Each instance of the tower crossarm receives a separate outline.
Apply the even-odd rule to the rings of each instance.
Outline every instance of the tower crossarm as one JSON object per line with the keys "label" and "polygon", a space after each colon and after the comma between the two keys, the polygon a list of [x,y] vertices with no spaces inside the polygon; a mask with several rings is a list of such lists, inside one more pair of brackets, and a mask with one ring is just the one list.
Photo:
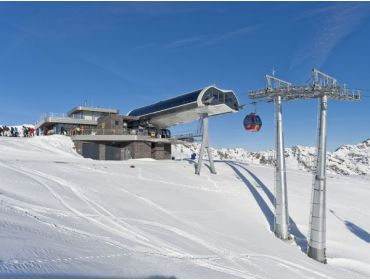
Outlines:
{"label": "tower crossarm", "polygon": [[265,76],[267,83],[267,88],[270,89],[282,88],[291,86],[291,83],[278,78],[274,76],[269,75],[265,75]]}
{"label": "tower crossarm", "polygon": [[315,85],[294,85],[276,88],[269,88],[251,91],[247,95],[253,100],[259,100],[269,102],[273,102],[276,96],[281,96],[282,100],[309,99],[318,98],[325,94],[329,99],[344,100],[353,101],[357,101],[361,100],[361,95],[359,91],[347,89],[337,85],[323,86],[313,84]]}

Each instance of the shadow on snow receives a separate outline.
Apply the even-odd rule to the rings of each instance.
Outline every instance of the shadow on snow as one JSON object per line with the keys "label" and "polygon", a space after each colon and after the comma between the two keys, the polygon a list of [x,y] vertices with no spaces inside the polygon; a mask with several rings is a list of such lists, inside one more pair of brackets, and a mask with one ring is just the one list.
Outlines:
{"label": "shadow on snow", "polygon": [[[251,193],[258,204],[270,226],[270,230],[274,233],[274,221],[275,217],[274,214],[263,198],[259,193],[256,188],[243,174],[237,167],[241,168],[248,173],[264,192],[268,198],[271,204],[275,205],[275,197],[266,185],[252,172],[244,166],[239,163],[234,162],[230,161],[222,161],[231,167],[238,176],[244,183],[248,188]],[[306,253],[308,244],[306,236],[299,230],[294,220],[289,216],[289,230],[292,235],[294,235],[294,239],[296,243],[300,248],[302,252]]]}
{"label": "shadow on snow", "polygon": [[370,233],[365,230],[357,225],[347,220],[344,220],[337,215],[334,211],[330,209],[329,211],[339,220],[344,223],[344,224],[349,231],[359,238],[368,243],[370,243]]}

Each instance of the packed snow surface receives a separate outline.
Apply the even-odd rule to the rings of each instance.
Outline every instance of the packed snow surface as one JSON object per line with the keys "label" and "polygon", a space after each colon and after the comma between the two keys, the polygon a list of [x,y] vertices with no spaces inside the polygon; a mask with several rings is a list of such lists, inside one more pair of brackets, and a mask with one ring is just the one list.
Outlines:
{"label": "packed snow surface", "polygon": [[[188,159],[169,161],[137,160],[123,161],[96,161],[80,157],[75,151],[71,140],[64,136],[43,136],[31,138],[0,137],[0,277],[22,277],[50,278],[63,277],[178,278],[370,278],[370,182],[367,176],[345,176],[332,173],[328,178],[327,207],[327,246],[328,264],[324,265],[306,257],[306,251],[312,176],[307,170],[299,170],[299,164],[291,164],[288,169],[289,209],[292,233],[296,240],[286,244],[273,235],[274,167],[251,161],[220,160],[216,162],[217,175],[211,174],[205,165],[200,176],[194,175],[194,163]],[[359,151],[351,148],[337,152],[345,159]],[[181,159],[181,152],[178,147],[173,152]]]}

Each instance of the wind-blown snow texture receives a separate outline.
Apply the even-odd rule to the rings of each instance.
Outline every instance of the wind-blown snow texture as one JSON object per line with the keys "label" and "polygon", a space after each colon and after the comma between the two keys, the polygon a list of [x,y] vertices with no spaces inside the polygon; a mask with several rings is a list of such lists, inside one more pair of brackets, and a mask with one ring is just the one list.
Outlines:
{"label": "wind-blown snow texture", "polygon": [[[345,176],[333,174],[328,177],[327,265],[318,263],[305,256],[308,225],[312,175],[306,171],[290,167],[288,173],[291,231],[296,237],[296,242],[286,243],[276,239],[271,229],[273,222],[273,204],[274,174],[272,166],[230,160],[216,162],[217,175],[212,175],[205,166],[200,176],[194,175],[194,162],[187,160],[164,161],[142,160],[118,161],[97,161],[81,158],[74,150],[72,141],[64,136],[17,138],[0,137],[0,277],[106,277],[155,278],[162,277],[197,278],[370,278],[370,209],[369,205],[370,189],[369,178],[365,176]],[[347,162],[357,162],[362,145],[336,151]],[[180,158],[179,146],[174,153]],[[260,162],[256,155],[255,161]]]}

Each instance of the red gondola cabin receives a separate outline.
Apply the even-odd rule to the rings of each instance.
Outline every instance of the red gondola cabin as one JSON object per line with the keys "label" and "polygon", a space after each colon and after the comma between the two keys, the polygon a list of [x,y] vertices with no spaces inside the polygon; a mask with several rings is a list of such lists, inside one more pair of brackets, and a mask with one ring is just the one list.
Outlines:
{"label": "red gondola cabin", "polygon": [[262,122],[260,117],[254,113],[249,113],[244,119],[244,123],[243,121],[244,127],[247,131],[255,132],[257,132],[261,129],[262,125]]}

